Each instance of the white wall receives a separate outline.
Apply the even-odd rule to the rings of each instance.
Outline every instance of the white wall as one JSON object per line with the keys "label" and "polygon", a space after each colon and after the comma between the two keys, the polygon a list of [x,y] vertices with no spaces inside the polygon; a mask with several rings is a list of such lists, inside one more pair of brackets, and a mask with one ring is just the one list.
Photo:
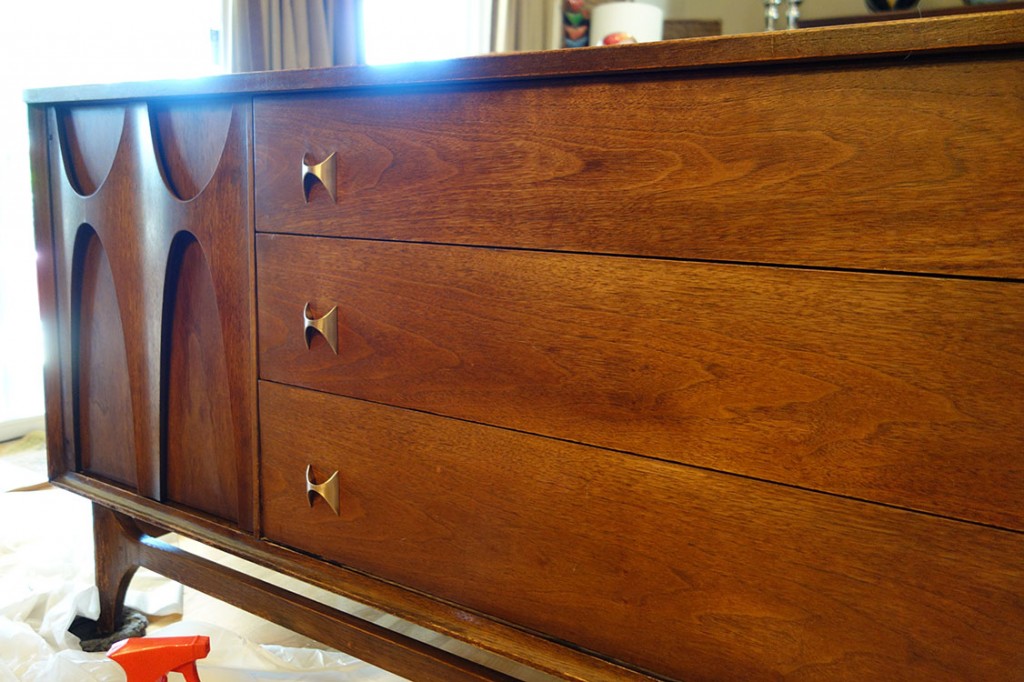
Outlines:
{"label": "white wall", "polygon": [[[722,19],[724,34],[762,31],[764,6],[762,0],[668,0],[667,17],[675,19],[689,18],[698,19]],[[804,0],[801,6],[802,17],[817,18],[862,14],[867,12],[866,6],[863,0]],[[962,5],[961,0],[920,0],[919,9],[932,9]],[[786,0],[780,5],[784,16]]]}

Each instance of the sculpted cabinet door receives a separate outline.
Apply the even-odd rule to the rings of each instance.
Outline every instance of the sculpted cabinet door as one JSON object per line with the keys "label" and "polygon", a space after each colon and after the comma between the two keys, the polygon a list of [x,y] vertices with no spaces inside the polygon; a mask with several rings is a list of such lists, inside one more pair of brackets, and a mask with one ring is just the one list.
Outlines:
{"label": "sculpted cabinet door", "polygon": [[51,109],[48,116],[52,196],[64,421],[64,468],[102,479],[154,499],[179,503],[251,529],[254,434],[253,251],[249,204],[250,104],[222,99],[96,105],[75,105]]}

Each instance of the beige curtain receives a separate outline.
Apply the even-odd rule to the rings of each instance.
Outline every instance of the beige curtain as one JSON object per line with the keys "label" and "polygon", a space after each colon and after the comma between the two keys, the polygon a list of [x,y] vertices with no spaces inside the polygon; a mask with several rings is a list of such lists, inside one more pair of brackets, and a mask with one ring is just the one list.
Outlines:
{"label": "beige curtain", "polygon": [[231,70],[235,72],[309,68],[354,64],[360,62],[358,8],[358,0],[228,0],[228,41]]}
{"label": "beige curtain", "polygon": [[492,52],[529,51],[561,48],[562,17],[561,10],[564,0],[494,0],[492,14]]}

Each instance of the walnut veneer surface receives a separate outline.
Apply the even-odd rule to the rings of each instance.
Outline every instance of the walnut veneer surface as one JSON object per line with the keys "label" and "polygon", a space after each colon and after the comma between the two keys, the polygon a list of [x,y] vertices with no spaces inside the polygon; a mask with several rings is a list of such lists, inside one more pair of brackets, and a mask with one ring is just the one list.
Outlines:
{"label": "walnut veneer surface", "polygon": [[[123,575],[144,564],[246,606],[413,679],[505,679],[501,674],[376,629],[161,546],[141,529],[172,529],[566,680],[850,679],[1006,680],[1024,678],[1024,52],[1024,10],[903,22],[473,59],[396,68],[358,68],[31,91],[30,102],[43,317],[48,331],[47,399],[51,478],[95,500],[104,619],[117,612]],[[337,471],[338,511],[307,491],[307,474],[320,485]],[[303,321],[335,309],[338,350]],[[333,155],[337,175],[318,182],[303,170]]]}

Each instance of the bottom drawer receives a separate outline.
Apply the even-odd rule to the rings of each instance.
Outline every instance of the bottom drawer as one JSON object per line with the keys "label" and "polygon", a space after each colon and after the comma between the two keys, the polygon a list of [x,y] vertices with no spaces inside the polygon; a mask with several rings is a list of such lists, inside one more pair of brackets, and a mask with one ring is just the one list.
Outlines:
{"label": "bottom drawer", "polygon": [[[692,679],[826,678],[831,679],[1012,679],[1024,673],[1024,535],[510,431],[264,382],[260,386],[263,527],[266,538],[438,597],[665,676]],[[309,464],[318,482],[338,470],[340,504],[337,516],[322,500],[308,507],[304,472]]]}

